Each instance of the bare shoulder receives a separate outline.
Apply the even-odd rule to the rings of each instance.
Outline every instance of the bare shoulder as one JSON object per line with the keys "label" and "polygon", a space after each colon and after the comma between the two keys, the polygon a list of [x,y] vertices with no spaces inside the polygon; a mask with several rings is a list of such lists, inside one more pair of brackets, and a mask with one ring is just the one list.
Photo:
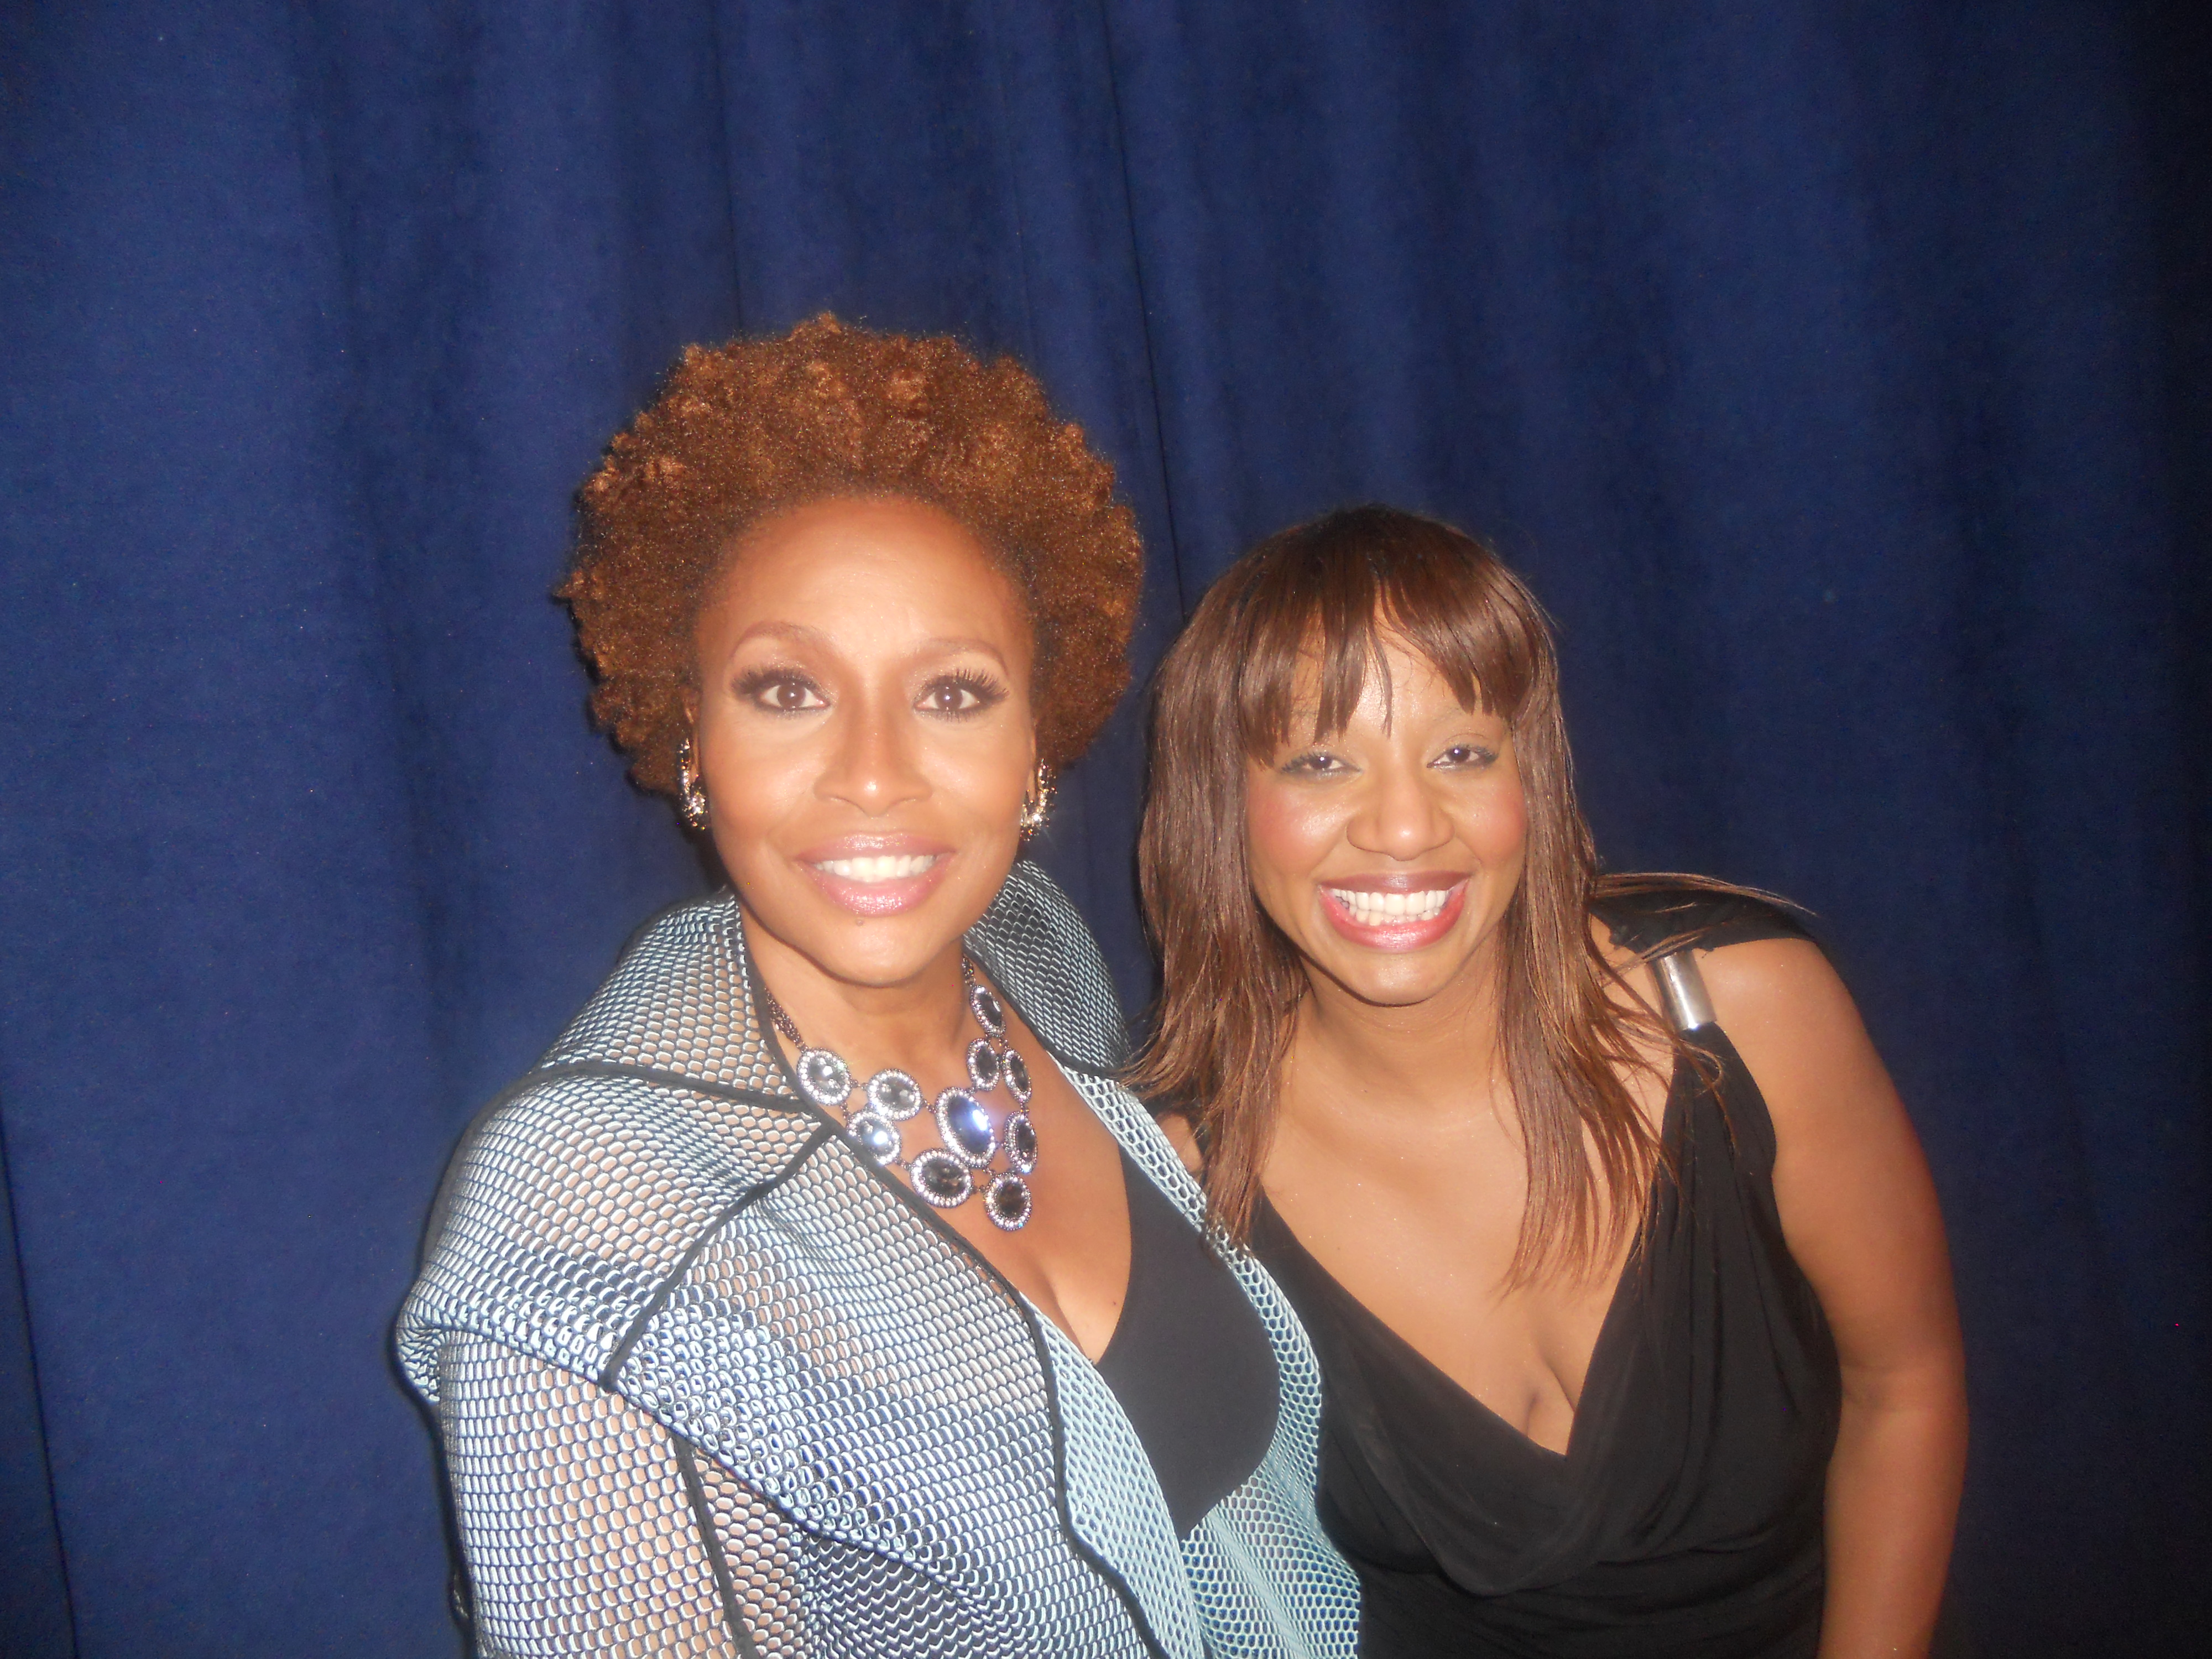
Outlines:
{"label": "bare shoulder", "polygon": [[1804,939],[1777,938],[1742,942],[1698,954],[1698,964],[1717,1021],[1742,1056],[1775,1116],[1778,1139],[1786,1143],[1808,1116],[1883,1119],[1903,1115],[1889,1079],[1846,986],[1820,948]]}
{"label": "bare shoulder", "polygon": [[1724,998],[1741,1018],[1759,1021],[1832,1012],[1851,1006],[1849,994],[1825,954],[1813,942],[1802,938],[1781,937],[1752,940],[1698,951],[1698,963],[1717,1012]]}
{"label": "bare shoulder", "polygon": [[1775,1133],[1774,1193],[1789,1247],[1818,1292],[1834,1332],[1847,1376],[1956,1350],[1957,1334],[1940,1208],[1918,1139],[1905,1109],[1840,977],[1818,948],[1802,939],[1748,941],[1701,954],[1699,963],[1717,1023],[1737,1049],[1766,1103]]}

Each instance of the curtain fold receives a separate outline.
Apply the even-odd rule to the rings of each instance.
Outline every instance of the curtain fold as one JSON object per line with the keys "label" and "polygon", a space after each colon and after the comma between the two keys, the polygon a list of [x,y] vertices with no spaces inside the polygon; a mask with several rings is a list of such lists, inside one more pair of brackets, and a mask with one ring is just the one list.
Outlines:
{"label": "curtain fold", "polygon": [[[12,1656],[448,1652],[445,1548],[429,1438],[391,1369],[386,1340],[436,1175],[470,1113],[549,1041],[644,915],[702,884],[695,856],[583,719],[584,682],[556,605],[575,483],[682,344],[836,313],[1020,354],[1115,462],[1149,548],[1139,673],[1241,547],[1298,516],[1369,497],[1437,512],[1496,538],[1559,618],[1583,792],[1613,866],[1690,868],[1778,888],[1816,909],[1921,1125],[1948,1207],[1968,1332],[1977,1428],[1956,1583],[1971,1633],[1989,1654],[2099,1654],[2179,1647],[2208,1522],[2205,982],[2206,264],[2206,26],[2178,7],[1539,4],[1151,0],[534,0],[173,6],[111,0],[0,15],[0,536],[7,744],[0,838],[0,1647]],[[1152,984],[1131,874],[1145,724],[1136,693],[1065,789],[1042,854],[1093,920],[1133,1011]]]}

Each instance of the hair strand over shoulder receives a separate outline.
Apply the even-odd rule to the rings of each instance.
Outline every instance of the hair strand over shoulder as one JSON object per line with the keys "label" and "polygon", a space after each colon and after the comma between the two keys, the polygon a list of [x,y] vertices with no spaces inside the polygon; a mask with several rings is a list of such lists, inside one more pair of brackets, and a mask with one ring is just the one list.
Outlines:
{"label": "hair strand over shoulder", "polygon": [[1591,904],[1620,884],[1601,877],[1576,796],[1550,628],[1533,594],[1488,548],[1449,526],[1387,507],[1341,511],[1261,542],[1214,585],[1163,664],[1154,687],[1152,771],[1139,843],[1139,877],[1148,923],[1163,959],[1163,988],[1150,1041],[1133,1071],[1132,1085],[1162,1109],[1185,1111],[1206,1146],[1207,1199],[1217,1226],[1234,1241],[1247,1237],[1273,1136],[1277,1092],[1308,984],[1302,957],[1258,905],[1249,876],[1245,817],[1247,767],[1268,761],[1302,721],[1322,737],[1343,728],[1390,637],[1433,665],[1464,703],[1504,717],[1529,802],[1525,872],[1498,925],[1500,1046],[1528,1164],[1528,1202],[1511,1274],[1516,1283],[1609,1260],[1636,1226],[1661,1150],[1627,1084],[1655,1048],[1697,1055],[1637,1000],[1619,996],[1621,980],[1591,933]]}

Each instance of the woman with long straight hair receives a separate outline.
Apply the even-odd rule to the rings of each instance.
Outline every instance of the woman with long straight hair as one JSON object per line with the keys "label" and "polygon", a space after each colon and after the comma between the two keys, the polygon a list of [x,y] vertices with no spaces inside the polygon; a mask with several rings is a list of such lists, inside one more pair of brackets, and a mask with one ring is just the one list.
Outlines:
{"label": "woman with long straight hair", "polygon": [[1161,671],[1140,877],[1164,972],[1156,1033],[1135,1077],[1201,1171],[1218,1229],[1255,1247],[1302,1314],[1324,1376],[1319,1513],[1362,1581],[1361,1652],[1378,1656],[1899,1656],[1926,1652],[1937,1617],[1960,1480],[1966,1428],[1960,1340],[1937,1200],[1907,1116],[1836,973],[1786,908],[1710,880],[1601,876],[1575,797],[1551,636],[1533,596],[1486,548],[1443,523],[1370,507],[1284,532],[1255,547],[1212,589]]}

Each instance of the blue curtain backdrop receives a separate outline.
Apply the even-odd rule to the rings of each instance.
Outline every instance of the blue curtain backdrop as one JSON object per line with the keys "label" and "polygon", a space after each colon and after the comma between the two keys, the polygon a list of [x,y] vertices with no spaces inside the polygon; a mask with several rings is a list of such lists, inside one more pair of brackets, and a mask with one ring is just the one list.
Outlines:
{"label": "blue curtain backdrop", "polygon": [[[1374,496],[1441,513],[1497,536],[1559,617],[1584,786],[1612,863],[1699,869],[1783,890],[1818,909],[1923,1128],[1953,1226],[1978,1416],[1956,1588],[1981,1650],[1998,1656],[2178,1651],[2202,1608],[2207,1493],[2204,563],[2209,495],[2206,34],[2185,9],[2080,3],[1382,3],[1381,0],[448,0],[448,3],[55,3],[0,12],[0,505],[6,801],[0,819],[0,1650],[10,1656],[422,1656],[454,1649],[432,1447],[386,1357],[428,1197],[464,1120],[553,1035],[642,915],[701,880],[662,807],[637,797],[582,717],[583,683],[555,605],[574,483],[683,343],[782,326],[819,309],[1018,352],[1115,459],[1150,545],[1145,664],[1240,545],[1318,508]],[[1134,1007],[1148,986],[1130,878],[1142,731],[1133,708],[1069,785],[1047,856],[1094,919]]]}

